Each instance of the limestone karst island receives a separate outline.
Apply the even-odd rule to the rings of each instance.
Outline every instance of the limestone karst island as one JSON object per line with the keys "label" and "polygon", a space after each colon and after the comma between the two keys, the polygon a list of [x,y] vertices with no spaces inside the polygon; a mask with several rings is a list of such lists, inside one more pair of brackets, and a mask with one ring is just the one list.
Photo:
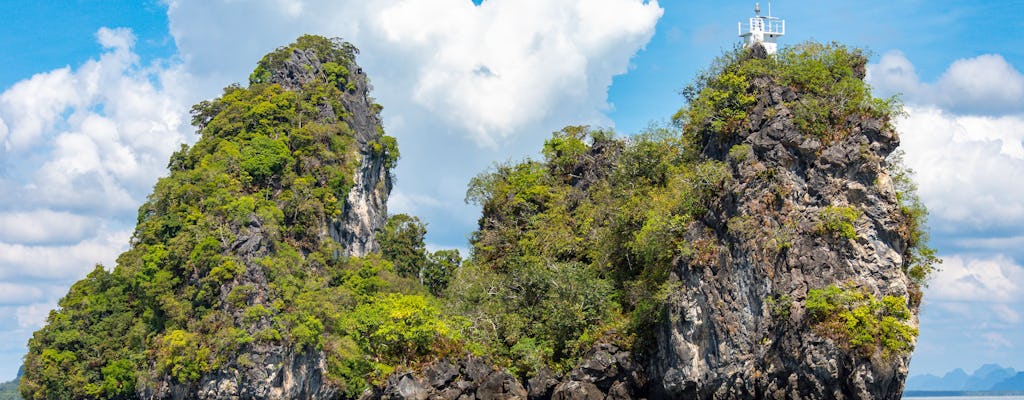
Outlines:
{"label": "limestone karst island", "polygon": [[191,108],[198,141],[175,152],[139,213],[130,248],[111,266],[100,266],[73,286],[30,341],[19,389],[25,399],[558,399],[900,399],[916,339],[922,286],[938,259],[926,244],[925,210],[901,161],[893,121],[903,111],[898,100],[874,98],[864,82],[867,58],[858,48],[813,42],[778,46],[785,22],[760,11],[739,29],[746,45],[724,53],[683,91],[684,99],[669,123],[627,136],[588,126],[567,126],[536,145],[543,157],[495,165],[469,181],[465,200],[482,208],[469,253],[425,249],[426,226],[416,217],[386,210],[401,145],[385,132],[364,71],[357,64],[358,49],[346,41],[307,35],[258,59],[247,84],[226,86],[221,96]]}

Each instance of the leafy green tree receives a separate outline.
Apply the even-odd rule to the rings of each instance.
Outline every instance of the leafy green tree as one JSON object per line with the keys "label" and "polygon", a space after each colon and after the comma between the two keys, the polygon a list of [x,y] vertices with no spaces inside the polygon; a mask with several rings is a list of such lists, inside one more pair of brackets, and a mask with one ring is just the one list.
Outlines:
{"label": "leafy green tree", "polygon": [[909,238],[907,249],[904,255],[907,260],[906,273],[918,287],[914,295],[916,299],[915,303],[919,303],[921,294],[920,287],[925,286],[930,275],[937,270],[941,260],[937,255],[937,251],[928,245],[930,237],[927,227],[928,211],[923,202],[917,194],[917,187],[912,178],[914,172],[903,163],[903,150],[898,150],[891,155],[887,161],[887,169],[895,188],[900,205],[900,212],[905,222],[903,226],[904,234]]}
{"label": "leafy green tree", "polygon": [[381,379],[387,376],[394,369],[390,365],[403,364],[422,359],[431,354],[442,355],[451,350],[460,339],[459,333],[444,317],[439,307],[427,297],[416,295],[387,294],[378,296],[372,301],[358,306],[347,315],[348,336],[362,349],[375,360],[372,364],[371,376]]}
{"label": "leafy green tree", "polygon": [[257,135],[246,146],[242,148],[242,157],[241,168],[253,178],[258,181],[263,181],[274,175],[279,174],[287,164],[293,161],[288,148],[286,144],[279,140],[275,140],[263,135]]}
{"label": "leafy green tree", "polygon": [[553,133],[552,137],[545,141],[542,152],[549,167],[553,169],[554,174],[569,177],[572,173],[571,168],[575,167],[580,162],[580,158],[587,152],[589,146],[584,141],[588,139],[589,129],[584,126],[573,126],[564,128],[560,131]]}
{"label": "leafy green tree", "polygon": [[376,236],[381,249],[382,256],[393,263],[398,274],[407,277],[418,277],[428,262],[424,240],[427,231],[426,226],[416,217],[403,214],[397,214],[389,217],[384,227]]}
{"label": "leafy green tree", "polygon": [[682,92],[688,104],[673,116],[673,120],[684,129],[688,141],[698,148],[710,143],[730,141],[756,103],[756,99],[751,95],[754,81],[760,80],[796,89],[801,95],[785,104],[793,113],[793,121],[805,134],[827,140],[838,140],[850,133],[845,127],[848,116],[865,115],[889,120],[903,111],[897,98],[879,99],[872,97],[869,86],[861,80],[868,56],[861,50],[834,43],[806,42],[780,49],[776,56],[762,59],[753,58],[748,50],[738,47],[719,58]]}
{"label": "leafy green tree", "polygon": [[420,281],[430,292],[436,296],[442,295],[462,263],[462,259],[457,249],[450,249],[446,250],[439,250],[429,254],[423,269],[420,273]]}
{"label": "leafy green tree", "polygon": [[856,239],[857,235],[854,224],[861,216],[862,212],[855,208],[848,206],[827,206],[821,210],[820,216],[821,220],[817,228],[820,233],[826,233],[850,240]]}
{"label": "leafy green tree", "polygon": [[24,398],[80,398],[84,397],[125,398],[134,393],[136,382],[134,375],[124,372],[139,369],[146,340],[145,327],[138,318],[138,303],[132,300],[131,289],[121,276],[108,272],[98,265],[86,278],[73,285],[69,292],[59,303],[60,311],[52,311],[44,328],[36,332],[29,341],[30,353],[26,355],[24,374],[20,388]]}

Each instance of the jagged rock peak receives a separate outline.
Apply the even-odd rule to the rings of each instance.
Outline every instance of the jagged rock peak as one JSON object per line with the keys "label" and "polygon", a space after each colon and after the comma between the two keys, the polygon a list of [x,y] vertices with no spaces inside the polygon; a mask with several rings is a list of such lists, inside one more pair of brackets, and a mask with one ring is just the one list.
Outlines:
{"label": "jagged rock peak", "polygon": [[[473,234],[474,271],[482,282],[456,282],[455,304],[472,316],[487,339],[497,343],[498,358],[529,372],[528,393],[536,399],[631,398],[668,399],[829,398],[899,398],[916,337],[921,286],[936,259],[925,244],[924,212],[898,162],[889,156],[899,143],[891,121],[901,110],[897,101],[873,98],[863,79],[864,55],[845,46],[807,43],[767,56],[740,49],[726,54],[684,92],[689,103],[675,115],[673,126],[655,126],[627,139],[615,139],[608,131],[566,126],[543,144],[543,160],[498,165],[472,181],[466,198],[483,206],[478,231]],[[597,376],[629,371],[619,385],[598,384],[594,372],[575,380],[577,368],[600,370],[611,368]],[[617,345],[616,363],[593,348]],[[597,342],[587,353],[579,343]],[[562,373],[549,375],[544,365]]]}
{"label": "jagged rock peak", "polygon": [[809,43],[784,50],[776,57],[758,58],[742,50],[728,55],[687,92],[691,105],[675,116],[684,126],[684,136],[699,159],[727,163],[728,176],[719,197],[709,203],[709,212],[689,229],[688,242],[719,244],[695,255],[679,258],[670,277],[680,288],[669,296],[668,321],[658,330],[658,351],[651,355],[652,397],[829,399],[834,398],[899,399],[916,338],[921,285],[934,260],[919,236],[920,222],[896,193],[906,189],[894,184],[895,167],[886,160],[900,142],[890,120],[899,112],[899,103],[872,98],[860,72],[866,60],[860,52],[837,45]]}
{"label": "jagged rock peak", "polygon": [[[377,247],[375,233],[384,225],[392,170],[398,157],[397,144],[381,127],[380,108],[369,96],[369,82],[355,61],[356,49],[349,43],[308,35],[267,55],[258,64],[247,87],[230,85],[219,98],[201,102],[191,109],[200,139],[171,155],[168,176],[160,179],[141,208],[131,245],[110,271],[100,266],[70,289],[46,323],[31,339],[20,389],[27,398],[246,398],[261,399],[336,398],[347,391],[361,391],[339,378],[340,353],[361,358],[348,330],[338,319],[396,279],[380,258],[371,254]],[[353,275],[374,282],[364,287],[345,279]]]}
{"label": "jagged rock peak", "polygon": [[333,39],[304,35],[291,45],[279,48],[263,57],[250,77],[252,83],[266,82],[280,85],[289,90],[301,90],[310,83],[333,81],[343,93],[339,99],[343,110],[333,110],[330,104],[322,103],[320,113],[323,118],[330,118],[340,111],[338,117],[353,130],[362,160],[353,177],[356,184],[347,195],[343,214],[329,224],[329,232],[332,238],[342,244],[344,256],[361,256],[379,249],[374,236],[384,225],[387,213],[386,203],[393,184],[391,172],[399,153],[393,139],[384,135],[379,114],[381,108],[369,95],[371,88],[368,78],[355,60],[359,52],[355,46],[338,38]]}
{"label": "jagged rock peak", "polygon": [[904,171],[890,155],[899,143],[890,119],[899,112],[899,103],[872,98],[863,78],[864,55],[840,45],[804,44],[765,57],[740,50],[726,54],[684,92],[688,101],[670,126],[655,126],[625,140],[609,132],[577,126],[564,127],[543,144],[543,160],[501,164],[471,180],[466,199],[483,207],[470,264],[442,263],[455,273],[437,298],[428,294],[418,256],[443,265],[409,239],[412,258],[375,254],[374,232],[382,225],[397,148],[383,130],[366,81],[343,42],[307,36],[264,57],[245,88],[229,85],[222,96],[192,109],[201,139],[171,156],[170,170],[141,209],[132,245],[112,272],[100,267],[74,286],[30,343],[21,389],[30,398],[472,399],[594,399],[899,398],[915,342],[922,285],[936,260],[926,245],[923,210]]}

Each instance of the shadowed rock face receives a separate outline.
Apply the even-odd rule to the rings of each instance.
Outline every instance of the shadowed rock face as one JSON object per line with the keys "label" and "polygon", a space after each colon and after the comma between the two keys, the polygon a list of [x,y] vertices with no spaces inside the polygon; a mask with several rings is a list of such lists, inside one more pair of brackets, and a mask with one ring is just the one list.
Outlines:
{"label": "shadowed rock face", "polygon": [[384,387],[365,393],[360,400],[380,399],[391,400],[404,399],[489,400],[534,399],[581,400],[594,399],[624,400],[635,398],[642,393],[642,377],[630,352],[622,350],[612,344],[598,344],[587,353],[580,365],[562,377],[555,377],[549,370],[541,370],[524,385],[515,377],[494,367],[481,358],[469,356],[454,363],[446,359],[430,364],[419,371],[397,374],[390,377]]}
{"label": "shadowed rock face", "polygon": [[511,375],[506,372],[497,370],[484,360],[477,357],[469,356],[454,363],[446,359],[440,360],[425,367],[417,374],[409,372],[392,375],[388,380],[385,387],[366,392],[361,399],[415,399],[419,400],[434,399],[464,399],[469,398],[495,400],[504,399],[525,399],[527,394],[523,386]]}
{"label": "shadowed rock face", "polygon": [[[804,134],[793,125],[793,113],[785,104],[798,96],[791,89],[760,80],[754,82],[757,103],[749,117],[749,124],[727,142],[709,138],[702,143],[704,157],[730,162],[732,178],[703,221],[691,227],[688,241],[721,243],[713,257],[679,259],[670,278],[678,286],[669,299],[668,322],[657,331],[658,350],[648,361],[651,398],[900,398],[910,355],[865,356],[816,334],[802,306],[809,290],[831,285],[853,284],[876,296],[909,297],[912,286],[904,272],[906,243],[899,231],[905,226],[890,177],[885,173],[884,160],[898,146],[898,138],[885,121],[853,116],[844,122],[850,134],[832,142]],[[826,206],[852,206],[864,214],[854,222],[855,240],[814,233]],[[766,298],[792,298],[784,313],[775,316]],[[728,154],[734,145],[748,145],[750,151],[738,158]],[[917,327],[916,314],[909,323]]]}

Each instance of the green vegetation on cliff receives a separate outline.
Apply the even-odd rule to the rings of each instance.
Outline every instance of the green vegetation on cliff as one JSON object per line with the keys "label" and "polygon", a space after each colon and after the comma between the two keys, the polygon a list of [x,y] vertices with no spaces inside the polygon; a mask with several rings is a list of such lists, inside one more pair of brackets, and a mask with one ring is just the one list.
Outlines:
{"label": "green vegetation on cliff", "polygon": [[839,341],[841,345],[853,348],[865,356],[869,356],[880,349],[884,356],[904,354],[912,349],[911,345],[919,331],[907,324],[912,315],[908,308],[906,299],[893,296],[885,296],[880,300],[862,290],[851,288],[841,289],[833,284],[823,289],[813,289],[808,292],[805,306],[817,329],[821,334]]}
{"label": "green vegetation on cliff", "polygon": [[[364,88],[351,45],[311,35],[262,58],[245,87],[230,85],[219,98],[196,105],[192,111],[201,139],[171,156],[168,177],[161,179],[140,211],[131,246],[110,270],[100,267],[74,285],[29,344],[21,390],[26,398],[132,398],[160,383],[194,383],[218,371],[242,372],[263,368],[261,356],[274,349],[324,356],[326,379],[350,398],[394,373],[446,355],[474,352],[524,377],[544,368],[567,372],[594,343],[607,340],[642,354],[655,346],[655,328],[668,317],[667,307],[682,285],[672,272],[682,267],[715,275],[727,255],[765,230],[751,215],[722,215],[740,163],[757,161],[754,147],[734,140],[751,127],[750,118],[779,110],[755,110],[766,88],[785,88],[795,95],[783,102],[799,132],[824,144],[849,136],[848,121],[873,117],[887,125],[900,110],[898,101],[873,99],[863,80],[864,55],[842,46],[810,43],[782,50],[777,58],[756,58],[744,49],[728,53],[684,92],[688,103],[667,126],[654,126],[624,140],[605,130],[570,125],[555,133],[542,146],[543,159],[499,164],[471,180],[465,200],[483,207],[478,230],[471,235],[471,257],[464,262],[456,250],[427,251],[424,241],[427,226],[414,216],[394,215],[375,229],[380,252],[347,258],[329,227],[343,215],[365,156],[388,172],[398,160],[397,142],[375,125],[376,136],[361,144],[347,102]],[[810,290],[805,306],[819,331],[868,356],[875,352],[898,353],[909,349],[916,332],[904,323],[910,318],[907,298],[888,296],[877,299],[860,288]],[[894,159],[889,165],[898,194],[908,273],[918,290],[938,260],[926,245],[925,211],[904,168]],[[773,234],[764,254],[782,255],[800,234],[845,245],[858,239],[857,222],[865,214],[852,205],[818,206],[810,223]],[[788,322],[793,296],[781,293],[763,299],[768,315],[780,323]],[[295,88],[276,81],[303,56],[318,59],[294,72],[312,77]],[[765,168],[755,178],[769,180],[784,172]]]}
{"label": "green vegetation on cliff", "polygon": [[[699,149],[730,141],[737,131],[749,125],[748,117],[755,104],[755,87],[775,86],[792,89],[795,95],[783,99],[785,107],[792,115],[793,122],[804,134],[818,137],[824,142],[837,141],[850,134],[851,121],[863,118],[875,118],[885,122],[890,130],[894,119],[904,114],[902,104],[897,97],[883,99],[872,97],[869,86],[863,80],[866,73],[867,57],[862,50],[835,43],[827,44],[808,42],[782,48],[775,57],[757,58],[745,49],[735,49],[719,58],[682,92],[688,103],[673,116],[673,120],[682,130],[689,147]],[[905,223],[902,234],[908,238],[906,271],[917,286],[923,286],[940,261],[934,250],[928,246],[927,211],[917,194],[911,171],[902,164],[902,151],[897,151],[886,162],[887,172],[893,180]],[[852,233],[849,226],[856,218],[857,211],[846,207],[831,207],[825,210],[822,230],[850,239]],[[743,156],[746,151],[736,147],[737,156]]]}
{"label": "green vegetation on cliff", "polygon": [[[772,116],[776,109],[754,110],[764,90],[789,90],[794,95],[781,101],[798,130],[822,143],[838,142],[850,134],[851,121],[868,118],[881,120],[886,130],[902,110],[898,99],[874,99],[862,79],[866,60],[861,51],[834,44],[808,43],[783,49],[777,57],[757,58],[743,48],[726,54],[683,92],[689,103],[674,116],[674,126],[656,126],[627,139],[615,139],[610,132],[569,126],[546,140],[542,152],[544,159],[501,164],[471,180],[466,200],[482,206],[483,213],[472,239],[472,259],[461,269],[449,295],[455,310],[471,321],[466,336],[484,344],[486,350],[527,376],[542,366],[565,371],[597,340],[613,340],[643,353],[652,343],[652,327],[663,320],[666,297],[674,290],[668,272],[682,263],[692,268],[714,268],[722,252],[731,251],[712,234],[695,233],[696,222],[710,219],[709,207],[721,203],[732,176],[728,162],[740,163],[753,156],[750,145],[734,143],[738,133],[750,129],[753,114]],[[917,332],[901,324],[909,317],[906,298],[899,309],[889,296],[879,302],[866,295],[822,311],[818,321],[829,325],[852,314],[858,323],[848,334],[850,344],[868,353],[876,347],[891,353],[908,350]],[[926,213],[904,173],[897,188],[904,203],[904,234],[910,238],[907,271],[917,286],[923,283],[936,260],[927,245],[923,219]],[[854,225],[863,212],[851,206],[823,206],[817,227],[803,232],[853,240],[857,237]],[[730,219],[727,229],[742,238],[765,230],[746,215]],[[787,295],[766,300],[776,318],[788,318],[792,299]],[[775,234],[770,247],[777,254],[788,249],[798,226]],[[879,343],[864,340],[864,332],[883,335]],[[769,169],[757,178],[770,180],[774,171]]]}
{"label": "green vegetation on cliff", "polygon": [[455,273],[460,267],[462,260],[458,250],[452,249],[429,252],[426,248],[424,240],[427,231],[426,224],[422,223],[419,218],[403,214],[398,214],[390,217],[384,227],[378,234],[382,257],[390,261],[395,265],[396,273],[403,277],[416,279],[436,296],[443,296],[444,292]]}
{"label": "green vegetation on cliff", "polygon": [[[98,266],[89,276],[74,285],[29,344],[21,390],[26,398],[129,398],[167,376],[178,382],[191,382],[214,370],[253,368],[249,352],[270,345],[284,345],[299,351],[323,351],[327,357],[328,377],[354,397],[373,379],[382,379],[397,366],[412,362],[458,341],[458,332],[440,315],[440,306],[416,280],[404,277],[401,268],[375,254],[362,258],[339,258],[340,246],[325,233],[326,224],[341,214],[361,157],[342,97],[353,90],[354,49],[350,45],[306,35],[296,43],[273,52],[260,62],[248,87],[228,86],[220,98],[195,105],[192,111],[201,139],[173,154],[169,163],[170,175],[160,180],[140,210],[130,249],[121,255],[112,271]],[[269,71],[279,67],[295,51],[312,50],[322,63],[322,74],[295,91],[270,82]],[[373,157],[380,157],[389,169],[397,156],[393,138],[382,136]]]}
{"label": "green vegetation on cliff", "polygon": [[836,43],[828,44],[808,42],[782,48],[775,57],[755,58],[747,49],[735,49],[719,58],[692,83],[682,91],[689,105],[676,113],[673,119],[686,127],[685,132],[692,139],[726,139],[745,126],[750,112],[757,100],[752,89],[755,79],[794,89],[799,95],[785,100],[785,105],[793,112],[793,122],[806,134],[829,140],[836,140],[848,134],[846,119],[857,114],[889,120],[903,111],[897,98],[881,99],[871,96],[870,87],[863,82],[867,58],[860,49],[852,49]]}

